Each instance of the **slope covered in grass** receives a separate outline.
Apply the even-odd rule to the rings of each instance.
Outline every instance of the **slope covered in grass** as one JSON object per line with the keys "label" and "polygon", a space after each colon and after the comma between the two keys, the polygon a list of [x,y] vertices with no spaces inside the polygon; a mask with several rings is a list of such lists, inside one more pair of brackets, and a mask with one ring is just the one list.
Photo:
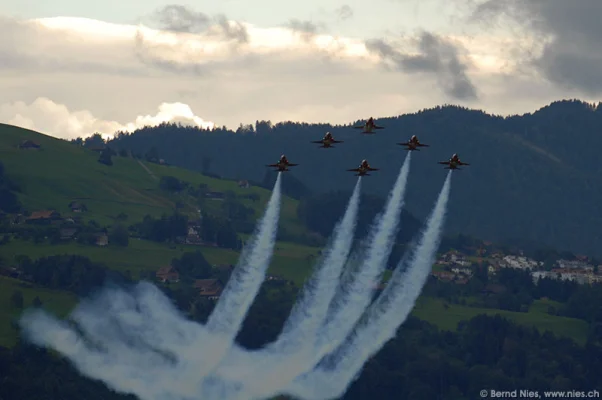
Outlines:
{"label": "slope covered in grass", "polygon": [[[147,214],[155,216],[174,211],[177,201],[185,203],[184,212],[196,213],[196,205],[187,198],[166,193],[159,188],[159,179],[163,176],[172,176],[195,185],[204,184],[212,191],[231,191],[238,195],[256,193],[260,200],[240,199],[244,204],[254,209],[256,218],[260,217],[271,193],[265,189],[254,187],[247,189],[239,188],[237,182],[217,179],[175,167],[153,164],[126,157],[113,156],[113,166],[107,166],[98,162],[99,153],[43,134],[10,125],[0,124],[0,159],[4,164],[7,175],[21,187],[20,199],[29,211],[50,209],[69,214],[69,202],[76,200],[86,204],[89,211],[81,215],[86,219],[94,219],[102,225],[110,225],[120,213],[128,215],[128,224],[141,220]],[[297,201],[284,196],[283,201],[283,215],[281,225],[293,232],[300,232],[305,229],[296,219]],[[18,145],[25,140],[31,140],[40,145],[40,149],[20,149]]]}

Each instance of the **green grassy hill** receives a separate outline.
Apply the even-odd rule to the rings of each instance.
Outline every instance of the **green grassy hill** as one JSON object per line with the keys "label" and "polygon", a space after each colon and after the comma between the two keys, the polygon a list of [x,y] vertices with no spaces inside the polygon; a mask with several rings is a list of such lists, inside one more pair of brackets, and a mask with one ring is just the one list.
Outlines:
{"label": "green grassy hill", "polygon": [[[111,224],[120,213],[128,214],[128,223],[140,220],[147,214],[157,216],[175,209],[176,201],[183,200],[176,196],[168,196],[159,189],[159,177],[172,176],[196,185],[203,183],[211,190],[224,192],[230,190],[237,194],[258,193],[260,201],[243,200],[244,204],[254,209],[257,217],[261,215],[270,195],[269,191],[262,188],[252,187],[247,189],[239,188],[237,182],[212,178],[193,172],[174,167],[149,163],[125,157],[113,157],[114,165],[108,166],[98,163],[98,153],[78,147],[68,142],[28,130],[0,123],[0,158],[4,164],[8,175],[22,187],[21,201],[28,210],[53,209],[63,213],[69,213],[68,204],[74,200],[84,201],[90,211],[81,215],[88,219],[93,219],[102,224]],[[294,232],[304,230],[296,216],[297,201],[290,198],[283,197],[281,225]],[[19,144],[28,138],[40,145],[41,149],[23,150],[18,148]],[[188,211],[194,212],[196,207],[190,207]]]}

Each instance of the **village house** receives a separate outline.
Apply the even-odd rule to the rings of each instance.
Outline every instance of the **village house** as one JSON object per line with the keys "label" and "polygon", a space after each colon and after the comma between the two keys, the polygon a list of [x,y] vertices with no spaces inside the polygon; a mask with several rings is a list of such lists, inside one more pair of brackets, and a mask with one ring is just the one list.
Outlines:
{"label": "village house", "polygon": [[241,188],[248,189],[250,186],[249,182],[246,180],[240,180],[238,183],[239,188]]}
{"label": "village house", "polygon": [[585,269],[570,269],[556,268],[549,271],[536,271],[531,274],[534,282],[537,283],[541,278],[558,279],[565,281],[572,281],[581,284],[592,284],[602,281],[602,276],[593,274],[593,272]]}
{"label": "village house", "polygon": [[21,214],[10,214],[8,218],[11,225],[18,225],[23,223],[26,222],[27,219],[28,218]]}
{"label": "village house", "polygon": [[0,266],[0,276],[6,276],[12,278],[18,279],[21,276],[22,272],[18,269],[16,267]]}
{"label": "village house", "polygon": [[211,300],[217,300],[220,296],[223,289],[221,282],[217,279],[197,279],[194,283],[194,288],[199,290],[199,295],[207,298]]}
{"label": "village house", "polygon": [[579,260],[575,260],[571,261],[562,259],[561,260],[557,260],[556,263],[560,269],[582,269],[592,271],[594,270],[594,266],[587,263],[587,261]]}
{"label": "village house", "polygon": [[97,246],[105,246],[109,244],[109,242],[108,235],[105,233],[101,233],[96,235],[96,240],[95,242]]}
{"label": "village house", "polygon": [[527,269],[536,269],[543,266],[543,262],[538,262],[523,256],[508,255],[502,258],[499,263],[499,266],[504,268]]}
{"label": "village house", "polygon": [[173,266],[169,265],[170,266],[161,267],[156,273],[156,275],[157,279],[163,283],[175,283],[179,282],[179,274],[178,272]]}
{"label": "village house", "polygon": [[61,216],[59,212],[52,210],[45,210],[41,211],[36,211],[32,212],[30,216],[26,218],[26,222],[31,223],[53,223],[60,222]]}
{"label": "village house", "polygon": [[87,211],[87,207],[83,204],[76,201],[72,201],[69,205],[70,210],[75,213],[80,213],[86,211]]}
{"label": "village house", "polygon": [[451,271],[456,274],[460,274],[470,276],[472,276],[473,273],[471,269],[467,268],[463,268],[453,267],[455,268],[451,268]]}
{"label": "village house", "polygon": [[540,278],[557,279],[557,274],[551,271],[535,271],[531,273],[531,274],[533,281],[536,285]]}
{"label": "village house", "polygon": [[62,228],[60,231],[60,236],[61,240],[69,240],[73,239],[78,229],[74,227],[70,227],[68,228]]}
{"label": "village house", "polygon": [[197,235],[200,233],[201,225],[201,221],[189,221],[187,226],[188,228],[188,235]]}
{"label": "village house", "polygon": [[41,146],[37,143],[31,140],[23,140],[19,146],[20,149],[39,149]]}
{"label": "village house", "polygon": [[202,244],[202,240],[200,237],[200,221],[189,221],[188,224],[188,228],[187,235],[184,239],[183,243],[189,244],[193,244],[198,245]]}
{"label": "village house", "polygon": [[443,255],[442,259],[443,263],[443,264],[452,265],[468,266],[472,263],[466,259],[464,255],[456,251],[452,250]]}

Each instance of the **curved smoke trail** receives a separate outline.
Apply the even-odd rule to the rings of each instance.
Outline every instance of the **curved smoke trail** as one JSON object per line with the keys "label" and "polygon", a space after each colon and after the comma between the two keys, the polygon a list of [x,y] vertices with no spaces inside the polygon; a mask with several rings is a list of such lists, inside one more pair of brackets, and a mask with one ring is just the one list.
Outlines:
{"label": "curved smoke trail", "polygon": [[250,352],[238,349],[223,361],[217,372],[220,378],[236,381],[243,381],[247,384],[236,389],[244,399],[249,399],[250,392],[259,397],[268,397],[276,394],[298,375],[315,365],[314,354],[314,339],[327,314],[330,303],[336,292],[342,270],[349,255],[353,241],[360,201],[361,176],[357,182],[342,218],[333,229],[335,233],[317,265],[315,272],[306,284],[290,314],[278,339],[259,351]]}
{"label": "curved smoke trail", "polygon": [[405,190],[410,167],[411,151],[406,157],[394,186],[390,193],[383,213],[377,216],[369,234],[370,241],[365,255],[359,268],[348,282],[341,282],[340,290],[333,299],[326,322],[318,332],[316,340],[314,358],[316,363],[326,355],[337,348],[351,331],[370,302],[376,286],[380,280],[393,246],[399,223],[404,200]]}
{"label": "curved smoke trail", "polygon": [[[414,261],[405,273],[398,265],[388,286],[368,312],[364,312],[372,297],[372,288],[380,276],[390,253],[401,210],[410,161],[407,156],[384,210],[372,228],[371,244],[362,260],[361,269],[355,277],[350,273],[352,283],[338,282],[352,240],[359,199],[359,182],[331,244],[314,275],[314,286],[308,286],[296,305],[279,339],[263,350],[250,352],[235,344],[234,338],[264,278],[274,246],[280,197],[280,176],[251,247],[246,247],[222,297],[206,326],[186,319],[156,286],[144,282],[138,283],[132,291],[107,290],[82,302],[71,315],[71,323],[57,320],[40,311],[26,313],[20,321],[24,332],[33,343],[57,350],[69,359],[83,375],[102,381],[117,392],[134,394],[144,400],[235,400],[261,399],[284,392],[292,393],[307,400],[332,398],[336,394],[342,394],[368,357],[379,349],[405,319],[421,289],[423,276],[429,272],[419,265],[429,265],[428,246],[436,249],[437,245],[426,232],[414,256]],[[427,232],[434,232],[435,219],[434,215],[429,221]],[[249,373],[236,368],[236,364],[255,371]],[[325,315],[336,319],[324,324]],[[347,260],[347,269],[353,267],[353,261]]]}
{"label": "curved smoke trail", "polygon": [[202,388],[203,378],[222,358],[230,348],[246,314],[262,283],[273,252],[275,242],[281,197],[281,175],[279,174],[264,215],[250,245],[243,250],[238,265],[206,327],[188,320],[182,316],[156,287],[143,282],[137,285],[132,295],[120,290],[105,290],[101,295],[82,301],[70,316],[79,329],[50,317],[41,311],[26,313],[20,322],[26,336],[35,344],[55,349],[69,358],[85,376],[101,380],[113,389],[125,393],[132,393],[144,399],[171,400],[196,400]]}
{"label": "curved smoke trail", "polygon": [[279,172],[272,194],[261,222],[249,246],[243,249],[238,263],[206,324],[206,328],[209,333],[210,342],[198,343],[207,349],[207,354],[202,355],[202,367],[197,376],[202,376],[219,363],[232,345],[245,317],[263,282],[272,257],[276,239],[280,211],[281,193],[281,172]]}
{"label": "curved smoke trail", "polygon": [[366,316],[344,343],[329,359],[329,364],[334,365],[334,369],[317,368],[298,380],[290,393],[305,400],[321,400],[338,398],[344,394],[355,376],[359,373],[364,363],[373,355],[389,340],[394,337],[397,330],[410,313],[427,279],[435,260],[441,237],[451,185],[451,170],[445,181],[418,245],[415,249],[407,270],[403,271],[403,260],[398,265],[386,287],[374,304],[367,311]]}

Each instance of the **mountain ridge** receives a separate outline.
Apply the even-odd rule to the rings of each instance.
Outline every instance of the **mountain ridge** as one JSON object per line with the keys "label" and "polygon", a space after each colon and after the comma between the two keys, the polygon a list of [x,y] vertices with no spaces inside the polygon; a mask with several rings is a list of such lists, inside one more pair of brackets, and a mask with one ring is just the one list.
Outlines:
{"label": "mountain ridge", "polygon": [[[184,168],[209,172],[201,160],[210,159],[210,172],[228,177],[260,181],[265,172],[264,165],[276,161],[280,154],[286,154],[291,162],[301,164],[291,172],[315,193],[349,189],[355,180],[344,169],[356,167],[361,159],[368,159],[371,165],[382,169],[365,181],[365,190],[385,196],[395,179],[406,153],[397,143],[416,133],[422,142],[432,146],[413,153],[406,205],[410,213],[421,219],[426,219],[446,174],[436,162],[448,159],[452,153],[458,153],[460,158],[472,165],[454,174],[448,222],[447,233],[462,233],[496,241],[520,238],[539,241],[554,247],[595,255],[602,255],[597,243],[602,237],[597,221],[602,219],[602,180],[598,175],[602,170],[597,150],[602,147],[602,106],[576,100],[555,101],[531,113],[506,117],[457,106],[440,106],[408,114],[376,120],[386,128],[375,135],[363,135],[345,125],[314,124],[291,122],[272,124],[268,121],[259,121],[253,126],[241,126],[237,132],[220,129],[205,131],[194,128],[167,124],[142,129],[127,135],[120,134],[108,145],[143,153],[154,147],[161,150],[162,157]],[[345,142],[334,149],[320,149],[308,142],[322,138],[326,130],[332,132],[334,137]]]}

